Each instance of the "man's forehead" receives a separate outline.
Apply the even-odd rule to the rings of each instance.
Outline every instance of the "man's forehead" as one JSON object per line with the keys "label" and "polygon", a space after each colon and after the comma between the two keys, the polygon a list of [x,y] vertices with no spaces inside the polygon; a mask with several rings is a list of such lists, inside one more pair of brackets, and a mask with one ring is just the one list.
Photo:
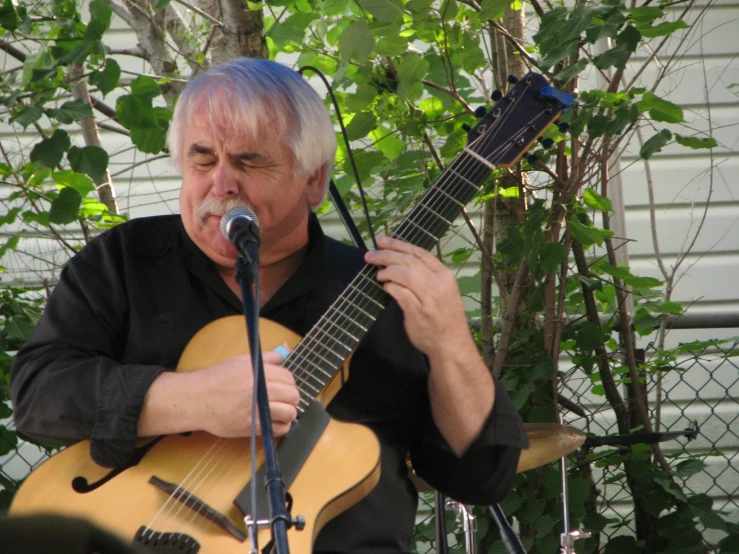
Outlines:
{"label": "man's forehead", "polygon": [[209,149],[223,149],[233,152],[251,151],[262,152],[271,150],[279,144],[273,133],[265,133],[240,127],[232,123],[204,121],[191,121],[186,127],[184,136],[185,140],[184,146],[186,151]]}

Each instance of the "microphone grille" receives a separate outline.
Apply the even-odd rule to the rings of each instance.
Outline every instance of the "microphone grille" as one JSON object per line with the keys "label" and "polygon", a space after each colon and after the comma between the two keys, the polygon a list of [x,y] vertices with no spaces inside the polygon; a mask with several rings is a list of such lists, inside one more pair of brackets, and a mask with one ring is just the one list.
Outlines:
{"label": "microphone grille", "polygon": [[226,212],[222,217],[220,223],[220,228],[222,233],[225,238],[230,240],[229,233],[230,224],[236,217],[245,217],[253,221],[256,226],[258,226],[258,220],[256,214],[250,208],[244,207],[235,207],[226,211]]}

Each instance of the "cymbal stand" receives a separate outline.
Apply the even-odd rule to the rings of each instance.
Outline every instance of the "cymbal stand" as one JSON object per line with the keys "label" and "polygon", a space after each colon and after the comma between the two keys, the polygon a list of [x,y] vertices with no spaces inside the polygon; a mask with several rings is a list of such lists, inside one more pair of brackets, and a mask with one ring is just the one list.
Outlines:
{"label": "cymbal stand", "polygon": [[[443,503],[445,511],[457,512],[457,517],[461,519],[465,538],[465,549],[466,554],[477,554],[476,537],[477,525],[476,518],[469,507],[461,503],[451,499],[446,499],[442,494],[437,492],[436,495],[436,503]],[[437,546],[437,551],[441,551],[446,552],[446,535],[443,538],[437,537],[437,541],[445,543]],[[439,525],[439,516],[437,513],[437,529]],[[446,529],[444,524],[441,529]]]}
{"label": "cymbal stand", "polygon": [[[563,519],[563,532],[560,536],[561,548],[561,554],[575,554],[574,541],[578,539],[590,537],[591,533],[587,531],[575,530],[571,530],[569,522],[570,517],[569,508],[569,495],[567,471],[567,465],[566,456],[562,456],[559,460],[562,482]],[[559,414],[559,423],[564,425],[563,419],[561,414]]]}

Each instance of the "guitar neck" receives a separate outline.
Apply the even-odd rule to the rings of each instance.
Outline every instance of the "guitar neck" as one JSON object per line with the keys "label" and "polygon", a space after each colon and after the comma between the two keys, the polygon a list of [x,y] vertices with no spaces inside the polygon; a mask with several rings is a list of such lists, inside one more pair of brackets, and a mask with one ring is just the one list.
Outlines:
{"label": "guitar neck", "polygon": [[[301,394],[301,408],[306,407],[335,375],[389,302],[390,298],[376,280],[377,266],[366,264],[285,361],[285,366],[293,372]],[[398,227],[391,236],[425,249],[430,250],[447,231],[464,206],[474,197],[491,172],[490,168],[470,155],[463,152],[443,173]]]}

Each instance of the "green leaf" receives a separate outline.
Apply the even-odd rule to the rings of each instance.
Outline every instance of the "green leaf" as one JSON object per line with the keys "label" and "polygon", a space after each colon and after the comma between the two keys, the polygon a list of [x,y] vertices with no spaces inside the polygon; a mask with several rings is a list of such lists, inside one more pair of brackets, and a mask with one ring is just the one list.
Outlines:
{"label": "green leaf", "polygon": [[166,129],[159,129],[137,128],[131,130],[131,140],[141,152],[152,154],[159,154],[165,146],[167,133]]}
{"label": "green leaf", "polygon": [[65,152],[71,147],[71,141],[67,132],[61,129],[57,129],[51,137],[43,140],[35,145],[30,155],[31,161],[38,162],[50,168],[57,166],[61,161]]}
{"label": "green leaf", "polygon": [[642,23],[650,23],[656,19],[663,16],[663,8],[647,6],[643,6],[630,9],[628,12],[632,17],[635,22]]}
{"label": "green leaf", "polygon": [[27,223],[36,223],[45,227],[49,227],[50,223],[49,216],[49,212],[43,212],[37,213],[29,210],[24,212],[22,216],[24,221]]}
{"label": "green leaf", "polygon": [[583,525],[586,529],[594,532],[598,532],[602,531],[606,526],[609,520],[604,516],[596,512],[590,512],[584,517],[582,521]]}
{"label": "green leaf", "polygon": [[370,112],[360,112],[353,117],[351,121],[346,127],[347,135],[350,141],[357,140],[366,137],[372,129],[374,129],[377,123],[375,116]]}
{"label": "green leaf", "polygon": [[339,37],[338,42],[341,55],[343,61],[347,62],[353,59],[359,62],[365,61],[371,54],[375,44],[375,40],[368,24],[363,20],[355,20],[346,27]]}
{"label": "green leaf", "polygon": [[155,80],[150,77],[140,76],[130,83],[131,94],[140,97],[145,98],[150,100],[160,95],[161,95],[161,89]]}
{"label": "green leaf", "polygon": [[648,111],[650,118],[656,121],[671,123],[679,123],[684,122],[683,112],[682,108],[647,91],[640,101],[636,103],[640,112]]}
{"label": "green leaf", "polygon": [[568,255],[568,250],[562,243],[543,243],[539,249],[539,253],[541,261],[541,269],[546,273],[556,273],[559,269],[562,263],[566,262]]}
{"label": "green leaf", "polygon": [[371,85],[361,84],[356,87],[355,93],[347,95],[345,102],[346,108],[351,112],[360,112],[369,106],[377,98],[377,89]]}
{"label": "green leaf", "polygon": [[586,248],[594,244],[602,245],[605,239],[610,238],[613,234],[613,232],[584,225],[575,218],[572,218],[570,221],[573,237],[579,241]]}
{"label": "green leaf", "polygon": [[691,459],[680,462],[673,470],[676,477],[685,478],[700,472],[704,470],[707,466],[703,461],[696,459]]}
{"label": "green leaf", "polygon": [[72,170],[64,170],[62,171],[57,171],[52,174],[52,180],[60,189],[64,189],[66,187],[72,188],[78,192],[83,198],[95,190],[95,184],[85,175]]}
{"label": "green leaf", "polygon": [[590,7],[583,5],[578,5],[572,12],[565,25],[562,26],[559,30],[559,40],[563,42],[567,42],[579,37],[584,30],[588,28],[594,16],[594,15]]}
{"label": "green leaf", "polygon": [[18,17],[12,0],[3,0],[2,4],[0,7],[0,27],[1,27],[9,31],[15,31],[18,26]]}
{"label": "green leaf", "polygon": [[611,200],[602,196],[596,191],[594,189],[586,188],[583,193],[583,200],[586,205],[591,208],[609,212],[613,211]]}
{"label": "green leaf", "polygon": [[17,248],[20,238],[20,234],[16,234],[9,239],[6,243],[0,246],[0,259],[10,250],[14,250]]}
{"label": "green leaf", "polygon": [[480,277],[479,273],[473,276],[468,276],[458,277],[457,280],[458,285],[461,294],[465,295],[469,295],[479,293],[481,286]]}
{"label": "green leaf", "polygon": [[708,149],[718,147],[717,141],[711,137],[704,138],[694,137],[685,137],[675,133],[675,139],[678,144],[688,147],[694,150],[701,149]]}
{"label": "green leaf", "polygon": [[45,47],[44,47],[27,55],[23,65],[23,71],[21,84],[21,88],[26,88],[33,78],[34,73],[34,69],[45,67],[45,60],[47,55],[47,51]]}
{"label": "green leaf", "polygon": [[107,152],[103,149],[97,146],[88,146],[81,148],[74,146],[68,151],[68,158],[70,165],[74,171],[88,175],[94,180],[104,176],[108,166],[109,157]]}
{"label": "green leaf", "polygon": [[618,536],[608,540],[608,541],[602,554],[616,554],[635,553],[641,551],[635,539],[630,536]]}
{"label": "green leaf", "polygon": [[374,142],[374,147],[381,152],[390,160],[396,160],[403,150],[405,145],[405,143],[386,127],[380,127],[370,132],[370,136]]}
{"label": "green leaf", "polygon": [[61,190],[59,195],[52,203],[49,215],[51,222],[57,224],[65,224],[73,222],[77,219],[80,206],[82,201],[82,197],[78,191],[73,188],[68,187]]}
{"label": "green leaf", "polygon": [[627,25],[625,29],[617,36],[615,47],[595,57],[594,62],[595,66],[601,69],[607,69],[610,67],[615,67],[624,70],[626,62],[630,56],[636,49],[641,38],[639,31],[632,25]]}
{"label": "green leaf", "polygon": [[87,102],[82,99],[76,99],[76,100],[65,102],[58,110],[49,110],[51,115],[64,124],[70,124],[74,122],[78,122],[84,119],[93,117],[92,106]]}
{"label": "green leaf", "polygon": [[105,64],[103,71],[94,71],[90,77],[90,83],[98,88],[103,95],[103,97],[117,87],[120,79],[121,71],[119,64],[113,58],[107,58]]}
{"label": "green leaf", "polygon": [[682,29],[688,29],[689,25],[681,19],[669,22],[663,22],[655,26],[637,24],[636,27],[644,38],[652,38],[670,35],[676,31]]}
{"label": "green leaf", "polygon": [[402,3],[398,0],[358,0],[359,5],[376,19],[385,22],[393,22],[402,17],[403,11]]}
{"label": "green leaf", "polygon": [[92,5],[102,5],[109,10],[106,18],[101,9],[95,10],[101,13],[97,18],[93,15],[87,26],[83,37],[85,45],[93,52],[100,54],[104,52],[101,42],[104,34],[110,26],[110,17],[113,11],[101,0],[96,0],[90,4],[92,9]]}
{"label": "green leaf", "polygon": [[644,159],[650,159],[655,154],[661,151],[661,150],[672,137],[672,133],[667,128],[657,133],[645,142],[640,151],[640,157]]}
{"label": "green leaf", "polygon": [[536,537],[541,537],[545,536],[550,533],[554,526],[555,522],[553,518],[548,514],[544,514],[539,518],[536,521],[533,526],[534,526]]}
{"label": "green leaf", "polygon": [[422,80],[428,72],[430,64],[419,54],[412,52],[405,55],[398,66],[398,78],[401,84],[406,91],[406,98],[410,98],[409,92],[416,84],[420,85]]}
{"label": "green leaf", "polygon": [[576,333],[576,343],[579,348],[586,351],[592,351],[597,348],[602,347],[605,337],[603,330],[600,325],[589,321],[586,321],[581,324]]}
{"label": "green leaf", "polygon": [[43,114],[43,110],[41,106],[34,104],[19,112],[10,119],[10,123],[16,123],[25,128],[39,120]]}
{"label": "green leaf", "polygon": [[511,187],[501,188],[499,191],[499,195],[504,198],[520,198],[520,190],[518,186]]}
{"label": "green leaf", "polygon": [[566,67],[557,73],[554,77],[561,86],[565,85],[582,72],[588,65],[588,60],[584,58],[577,62]]}
{"label": "green leaf", "polygon": [[511,0],[483,0],[481,4],[481,8],[478,14],[479,20],[499,20],[505,13],[506,8],[511,2]]}
{"label": "green leaf", "polygon": [[21,209],[17,207],[12,209],[5,215],[0,217],[0,226],[1,226],[13,223],[16,219],[17,215],[20,213]]}
{"label": "green leaf", "polygon": [[382,37],[377,43],[375,49],[380,56],[399,56],[408,50],[408,39],[405,37],[396,35]]}
{"label": "green leaf", "polygon": [[3,456],[16,449],[18,442],[17,436],[16,432],[10,430],[4,426],[0,426],[0,456]]}

